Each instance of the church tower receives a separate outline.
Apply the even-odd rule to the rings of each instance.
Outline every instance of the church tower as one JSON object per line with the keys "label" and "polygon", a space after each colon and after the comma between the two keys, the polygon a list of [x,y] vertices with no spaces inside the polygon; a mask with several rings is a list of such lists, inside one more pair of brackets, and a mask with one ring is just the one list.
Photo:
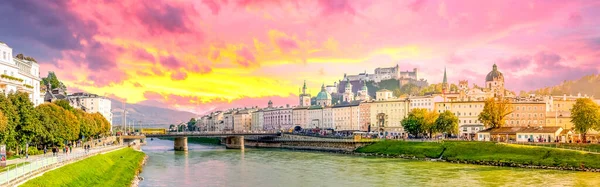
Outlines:
{"label": "church tower", "polygon": [[299,95],[299,106],[301,106],[306,107],[311,105],[311,95],[306,93],[307,88],[306,83],[306,81],[305,80],[302,88],[302,92]]}
{"label": "church tower", "polygon": [[444,68],[443,82],[442,85],[442,91],[444,94],[448,93],[448,88],[449,86],[447,81],[447,77],[446,68]]}

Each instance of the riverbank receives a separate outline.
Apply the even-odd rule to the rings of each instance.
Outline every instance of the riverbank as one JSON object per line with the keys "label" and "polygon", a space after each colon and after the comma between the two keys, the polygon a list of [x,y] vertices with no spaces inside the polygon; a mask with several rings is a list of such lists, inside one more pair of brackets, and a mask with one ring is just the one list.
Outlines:
{"label": "riverbank", "polygon": [[367,156],[394,157],[445,161],[447,162],[499,166],[546,169],[587,171],[600,172],[600,154],[587,153],[579,151],[567,150],[563,150],[552,148],[505,144],[489,142],[474,142],[448,141],[439,143],[435,142],[419,142],[397,141],[383,141],[359,148],[354,153]]}
{"label": "riverbank", "polygon": [[133,179],[141,170],[141,164],[145,156],[143,152],[136,151],[130,148],[126,148],[104,154],[100,154],[59,168],[46,173],[21,185],[25,187],[30,186],[131,186]]}

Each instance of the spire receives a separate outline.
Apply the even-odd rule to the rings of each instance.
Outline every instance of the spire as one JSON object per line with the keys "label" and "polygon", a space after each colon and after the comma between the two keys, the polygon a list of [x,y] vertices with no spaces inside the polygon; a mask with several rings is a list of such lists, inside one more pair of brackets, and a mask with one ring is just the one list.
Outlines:
{"label": "spire", "polygon": [[323,82],[321,89],[321,91],[325,91],[325,87]]}
{"label": "spire", "polygon": [[307,88],[306,84],[306,80],[304,80],[303,89],[306,89]]}
{"label": "spire", "polygon": [[497,71],[497,66],[494,62],[493,69],[493,71]]}
{"label": "spire", "polygon": [[444,72],[443,83],[446,84],[447,84],[447,80],[446,67],[444,68]]}

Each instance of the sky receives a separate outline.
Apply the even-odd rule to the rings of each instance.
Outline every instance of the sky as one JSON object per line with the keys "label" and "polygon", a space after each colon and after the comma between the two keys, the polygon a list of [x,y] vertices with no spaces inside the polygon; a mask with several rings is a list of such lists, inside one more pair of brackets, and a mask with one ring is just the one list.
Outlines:
{"label": "sky", "polygon": [[67,85],[69,92],[84,91],[137,103],[188,111],[200,114],[233,107],[255,106],[264,107],[270,99],[277,105],[297,105],[299,89],[306,80],[310,93],[316,95],[322,84],[330,84],[343,78],[343,74],[373,73],[375,68],[399,65],[402,71],[418,69],[420,78],[427,79],[431,83],[440,83],[446,66],[450,84],[466,79],[471,84],[483,85],[487,74],[495,63],[506,78],[506,87],[512,91],[531,90],[600,72],[600,1],[526,0],[483,1],[479,0],[411,0],[407,1],[385,0],[159,0],[147,1],[115,0],[83,1],[53,0],[4,0],[0,5],[0,40],[12,47],[15,54],[22,53],[39,61],[43,77],[51,70]]}

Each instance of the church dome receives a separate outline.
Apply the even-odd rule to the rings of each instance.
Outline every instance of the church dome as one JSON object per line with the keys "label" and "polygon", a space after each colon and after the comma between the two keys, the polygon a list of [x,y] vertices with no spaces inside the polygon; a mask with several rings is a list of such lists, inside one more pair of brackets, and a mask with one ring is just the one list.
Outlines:
{"label": "church dome", "polygon": [[493,66],[493,70],[487,74],[486,78],[486,82],[489,81],[499,80],[502,79],[502,80],[504,79],[503,75],[499,70],[498,72],[497,66],[495,63]]}
{"label": "church dome", "polygon": [[319,100],[331,100],[332,98],[332,97],[326,90],[323,84],[321,91],[322,92],[319,92],[316,99]]}

